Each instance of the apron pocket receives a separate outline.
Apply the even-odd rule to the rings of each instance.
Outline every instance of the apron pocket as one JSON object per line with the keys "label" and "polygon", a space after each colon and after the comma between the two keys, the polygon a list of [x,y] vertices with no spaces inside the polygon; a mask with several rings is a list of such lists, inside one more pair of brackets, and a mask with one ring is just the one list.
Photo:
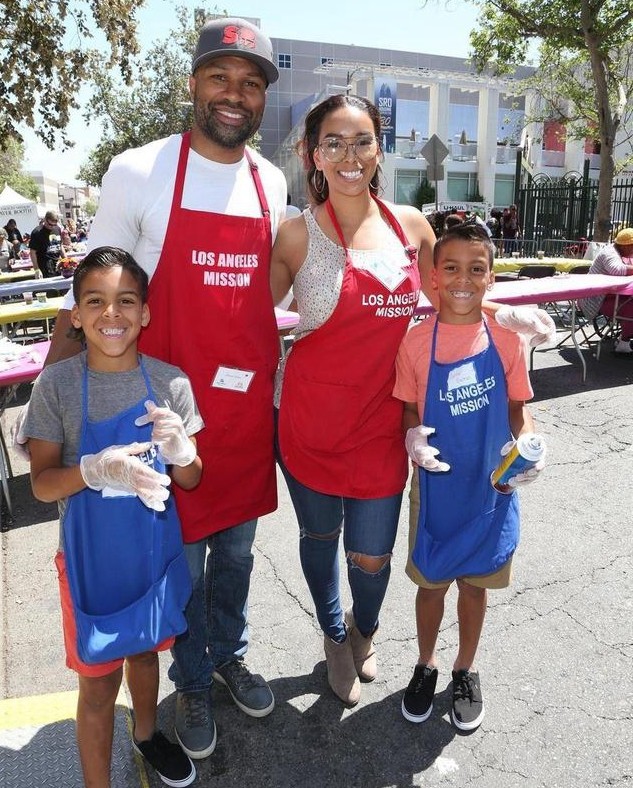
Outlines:
{"label": "apron pocket", "polygon": [[[354,428],[358,421],[360,410],[360,399],[358,386],[304,380],[293,380],[292,391],[292,406],[288,415],[295,441],[303,444],[309,449],[331,453],[345,452],[352,448],[352,440],[354,436]],[[280,408],[284,408],[283,394]]]}
{"label": "apron pocket", "polygon": [[490,574],[500,568],[510,557],[516,548],[519,538],[518,496],[514,494],[510,496],[498,496],[498,502],[494,509],[466,523],[451,535],[444,539],[437,538],[430,534],[426,527],[420,523],[417,532],[415,546],[412,555],[413,562],[426,579],[432,582],[440,582],[465,576]]}
{"label": "apron pocket", "polygon": [[77,650],[81,660],[87,664],[97,664],[152,650],[168,638],[181,634],[187,627],[184,610],[192,590],[190,574],[184,553],[180,553],[168,566],[164,575],[138,600],[125,608],[108,614],[90,615],[82,611],[74,599],[77,634]]}

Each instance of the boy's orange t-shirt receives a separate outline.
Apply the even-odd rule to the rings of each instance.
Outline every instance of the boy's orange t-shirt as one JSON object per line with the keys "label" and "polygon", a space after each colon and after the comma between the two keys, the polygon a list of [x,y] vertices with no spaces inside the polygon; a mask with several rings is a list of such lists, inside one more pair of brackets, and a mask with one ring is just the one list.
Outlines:
{"label": "boy's orange t-shirt", "polygon": [[[412,325],[402,341],[396,360],[396,381],[393,393],[395,397],[406,402],[416,402],[421,422],[423,417],[431,355],[433,334],[436,318],[432,317]],[[527,344],[521,336],[499,325],[491,318],[487,323],[492,340],[498,352],[503,366],[509,400],[526,401],[534,396],[529,378]],[[489,343],[483,321],[475,324],[459,325],[443,323],[438,324],[435,360],[441,363],[450,363],[473,356],[483,351]]]}

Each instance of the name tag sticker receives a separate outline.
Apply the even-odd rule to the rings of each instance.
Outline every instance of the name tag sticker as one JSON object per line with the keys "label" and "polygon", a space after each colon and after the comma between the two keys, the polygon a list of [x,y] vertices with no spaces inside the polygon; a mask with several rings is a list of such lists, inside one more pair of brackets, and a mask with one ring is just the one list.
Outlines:
{"label": "name tag sticker", "polygon": [[364,269],[368,271],[390,291],[393,292],[406,278],[407,274],[402,268],[394,269],[384,261],[380,259],[373,258],[368,261]]}
{"label": "name tag sticker", "polygon": [[448,378],[448,388],[449,390],[477,383],[477,376],[473,362],[468,362],[450,371]]}
{"label": "name tag sticker", "polygon": [[248,390],[255,373],[254,371],[244,370],[237,368],[219,365],[211,384],[212,387],[246,393]]}

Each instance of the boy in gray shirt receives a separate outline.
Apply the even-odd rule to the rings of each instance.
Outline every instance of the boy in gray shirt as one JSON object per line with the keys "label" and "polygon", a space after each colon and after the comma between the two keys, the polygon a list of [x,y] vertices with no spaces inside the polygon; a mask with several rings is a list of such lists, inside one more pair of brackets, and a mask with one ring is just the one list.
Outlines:
{"label": "boy in gray shirt", "polygon": [[60,548],[55,560],[58,571],[67,666],[79,673],[77,737],[85,784],[109,785],[114,706],[122,678],[123,663],[134,706],[133,745],[169,786],[188,786],[196,777],[194,765],[178,744],[170,743],[156,727],[156,701],[158,693],[158,651],[171,647],[175,637],[186,629],[184,610],[191,593],[191,579],[183,550],[179,519],[168,486],[172,481],[187,490],[196,486],[203,470],[192,436],[203,428],[188,378],[178,368],[138,354],[137,338],[149,319],[147,275],[127,252],[113,247],[99,247],[88,254],[75,273],[73,288],[76,303],[70,319],[79,338],[85,339],[86,351],[44,369],[34,386],[25,425],[31,459],[31,483],[37,499],[60,502]]}

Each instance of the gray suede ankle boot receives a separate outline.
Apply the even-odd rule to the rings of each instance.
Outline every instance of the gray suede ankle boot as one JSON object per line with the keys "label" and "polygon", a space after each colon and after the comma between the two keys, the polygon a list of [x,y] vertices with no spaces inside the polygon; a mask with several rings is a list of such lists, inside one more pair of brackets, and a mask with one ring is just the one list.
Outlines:
{"label": "gray suede ankle boot", "polygon": [[361,687],[354,663],[349,632],[345,641],[337,643],[326,635],[324,637],[324,648],[327,666],[328,683],[335,694],[348,706],[355,706],[360,699]]}
{"label": "gray suede ankle boot", "polygon": [[366,682],[371,682],[376,678],[377,672],[377,666],[373,636],[376,630],[368,637],[364,637],[356,627],[351,607],[345,614],[345,622],[348,632],[356,672],[361,681]]}

